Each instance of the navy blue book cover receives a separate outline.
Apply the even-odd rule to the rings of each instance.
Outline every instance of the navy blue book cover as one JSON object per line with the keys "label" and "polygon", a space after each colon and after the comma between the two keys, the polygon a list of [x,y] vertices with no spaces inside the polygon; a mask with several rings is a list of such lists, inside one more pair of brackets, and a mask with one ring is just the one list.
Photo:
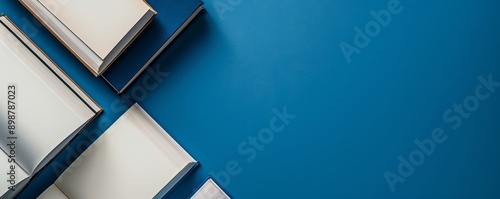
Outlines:
{"label": "navy blue book cover", "polygon": [[194,16],[203,3],[199,0],[150,0],[146,1],[159,13],[157,15],[149,25],[110,67],[106,70],[102,76],[118,93],[121,93],[128,85],[149,63],[155,55],[161,51],[163,46],[172,41],[168,39],[175,37],[185,24],[189,20]]}

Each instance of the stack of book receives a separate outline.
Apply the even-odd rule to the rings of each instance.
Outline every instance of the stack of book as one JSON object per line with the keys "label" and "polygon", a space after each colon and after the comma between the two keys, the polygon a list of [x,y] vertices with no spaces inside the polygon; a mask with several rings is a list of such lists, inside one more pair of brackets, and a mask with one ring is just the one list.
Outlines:
{"label": "stack of book", "polygon": [[[4,129],[0,135],[0,170],[7,175],[7,180],[1,182],[0,191],[1,198],[15,198],[39,175],[54,158],[104,110],[84,91],[8,18],[3,13],[0,17],[0,98],[1,105],[0,128]],[[65,1],[43,0],[19,0],[94,76],[103,78],[119,93],[123,92],[183,30],[203,9],[201,0],[103,0],[77,0]],[[63,172],[38,198],[162,198],[182,179],[195,168],[198,162],[183,148],[144,110],[137,103],[131,107]]]}

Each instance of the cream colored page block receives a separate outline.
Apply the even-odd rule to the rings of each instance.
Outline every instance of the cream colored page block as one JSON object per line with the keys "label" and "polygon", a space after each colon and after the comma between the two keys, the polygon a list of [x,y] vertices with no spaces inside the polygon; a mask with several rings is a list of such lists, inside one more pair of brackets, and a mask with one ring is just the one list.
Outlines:
{"label": "cream colored page block", "polygon": [[69,199],[58,187],[53,184],[51,186],[44,191],[41,195],[36,198],[38,199]]}
{"label": "cream colored page block", "polygon": [[199,189],[190,199],[230,199],[224,191],[211,179],[208,179],[205,184],[202,185]]}
{"label": "cream colored page block", "polygon": [[63,1],[57,0],[37,0],[43,5],[64,24],[103,60],[127,33],[145,14],[150,8],[141,0],[67,0]]}
{"label": "cream colored page block", "polygon": [[157,194],[183,167],[169,159],[142,131],[145,130],[134,124],[136,122],[127,117],[122,117],[115,123],[64,172],[56,182],[57,186],[61,188],[70,198],[88,198],[97,199],[120,198],[122,199],[151,198]]}
{"label": "cream colored page block", "polygon": [[[17,138],[16,145],[16,160],[26,171],[31,172],[43,158],[62,141],[86,121],[86,117],[91,114],[89,110],[85,114],[75,112],[63,99],[61,95],[71,93],[51,72],[47,69],[45,65],[15,38],[4,26],[0,25],[0,72],[0,101],[5,103],[0,104],[1,115],[0,128],[7,129],[7,86],[12,84],[16,86],[15,93],[16,97],[15,118],[16,125],[15,134]],[[8,147],[6,142],[0,142],[0,147],[4,149]],[[65,95],[66,99],[78,98],[73,95]],[[45,81],[50,81],[55,82],[49,87]],[[53,90],[62,87],[68,90]]]}

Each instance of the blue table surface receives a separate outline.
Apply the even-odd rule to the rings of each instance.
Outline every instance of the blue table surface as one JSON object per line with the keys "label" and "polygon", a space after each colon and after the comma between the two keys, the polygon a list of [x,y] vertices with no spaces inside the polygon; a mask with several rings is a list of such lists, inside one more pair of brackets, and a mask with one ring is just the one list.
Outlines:
{"label": "blue table surface", "polygon": [[96,78],[15,0],[1,0],[0,11],[6,14],[103,107],[105,112],[40,174],[38,178],[21,194],[21,198],[33,198],[42,192],[88,145],[114,122],[134,102],[139,102],[201,165],[165,198],[185,198],[211,173],[234,198],[500,198],[500,86],[494,82],[500,81],[500,2],[491,0],[467,1],[377,0],[368,2],[329,0],[297,1],[205,0],[206,13],[198,17],[174,43],[153,64],[153,69],[161,73],[146,72],[120,97],[101,78]]}

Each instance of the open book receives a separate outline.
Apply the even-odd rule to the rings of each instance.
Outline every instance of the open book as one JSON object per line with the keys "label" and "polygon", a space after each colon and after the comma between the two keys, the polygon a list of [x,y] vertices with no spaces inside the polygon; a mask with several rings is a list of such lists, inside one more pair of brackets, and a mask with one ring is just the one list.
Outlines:
{"label": "open book", "polygon": [[143,0],[67,0],[63,1],[57,0],[20,0],[20,2],[70,50],[94,75],[98,76],[104,72],[107,68],[123,51],[148,24],[156,16],[156,11]]}
{"label": "open book", "polygon": [[86,198],[99,199],[118,198],[122,199],[153,198],[161,198],[170,190],[188,173],[196,166],[197,162],[158,124],[136,103],[127,111],[85,151],[59,177],[56,182],[43,192],[38,198],[43,199],[66,198]]}
{"label": "open book", "polygon": [[11,198],[18,194],[33,178],[45,166],[88,124],[101,112],[101,108],[83,91],[4,15],[0,15],[0,22],[0,137],[0,175],[5,175],[0,179],[8,179],[0,181],[0,196]]}

